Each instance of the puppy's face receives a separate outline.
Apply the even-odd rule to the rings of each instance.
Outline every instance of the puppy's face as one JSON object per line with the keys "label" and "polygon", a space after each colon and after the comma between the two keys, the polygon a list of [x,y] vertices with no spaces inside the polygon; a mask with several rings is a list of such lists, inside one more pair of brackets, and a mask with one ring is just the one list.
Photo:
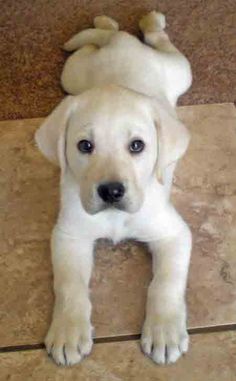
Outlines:
{"label": "puppy's face", "polygon": [[177,161],[185,152],[189,141],[189,134],[186,128],[178,119],[174,111],[165,100],[154,99],[117,86],[112,85],[99,88],[94,88],[78,96],[68,96],[56,107],[36,133],[36,141],[43,154],[51,161],[61,166],[62,174],[66,171],[70,171],[77,185],[83,207],[89,214],[94,214],[107,208],[116,208],[131,213],[137,212],[142,205],[148,185],[156,175],[158,180],[162,179],[165,168],[172,163]]}
{"label": "puppy's face", "polygon": [[75,109],[70,116],[65,134],[65,152],[67,165],[78,185],[78,189],[83,207],[91,215],[107,208],[116,208],[131,213],[137,212],[142,205],[146,188],[154,173],[154,169],[157,157],[157,140],[155,126],[147,106],[138,96],[120,92],[114,94],[108,91],[95,94],[83,103],[81,107]]}

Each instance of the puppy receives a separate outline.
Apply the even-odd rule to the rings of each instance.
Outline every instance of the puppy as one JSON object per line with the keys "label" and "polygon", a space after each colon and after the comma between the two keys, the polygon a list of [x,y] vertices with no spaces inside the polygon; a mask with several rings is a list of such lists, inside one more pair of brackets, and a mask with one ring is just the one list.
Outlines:
{"label": "puppy", "polygon": [[185,290],[191,249],[191,234],[189,228],[171,204],[169,199],[173,173],[177,162],[186,151],[189,141],[189,134],[185,126],[178,120],[175,110],[177,100],[191,85],[191,70],[188,60],[172,45],[165,31],[165,16],[154,11],[141,19],[139,24],[144,36],[144,44],[135,37],[118,29],[118,23],[105,16],[96,17],[94,21],[95,28],[81,31],[65,44],[66,51],[74,51],[65,64],[61,79],[63,88],[70,94],[56,107],[36,133],[36,140],[39,148],[46,157],[61,167],[61,205],[58,220],[52,234],[51,245],[54,276],[55,304],[51,326],[45,340],[47,350],[58,365],[72,365],[77,363],[92,350],[91,304],[89,297],[89,282],[92,270],[94,242],[100,238],[109,238],[115,243],[128,238],[146,242],[153,256],[153,278],[148,291],[146,313],[141,340],[142,351],[159,364],[175,362],[188,348],[188,337],[186,326]]}

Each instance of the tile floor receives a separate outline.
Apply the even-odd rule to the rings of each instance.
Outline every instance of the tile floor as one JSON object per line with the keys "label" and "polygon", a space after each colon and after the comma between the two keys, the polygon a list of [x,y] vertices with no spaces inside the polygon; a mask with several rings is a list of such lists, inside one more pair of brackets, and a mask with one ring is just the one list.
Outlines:
{"label": "tile floor", "polygon": [[190,352],[175,365],[168,367],[158,367],[141,354],[136,337],[142,325],[147,287],[151,277],[151,261],[145,246],[129,242],[114,247],[103,240],[97,244],[96,263],[91,284],[93,304],[93,323],[96,329],[96,340],[105,342],[95,344],[92,354],[80,365],[66,370],[55,366],[40,347],[49,324],[53,302],[49,239],[58,208],[58,170],[47,162],[36,149],[33,136],[42,119],[63,95],[58,80],[65,55],[59,50],[63,41],[77,30],[89,24],[95,14],[106,13],[116,17],[126,29],[136,32],[136,22],[140,15],[157,6],[157,1],[147,0],[141,3],[135,0],[131,4],[124,1],[71,1],[57,0],[49,2],[38,0],[31,7],[26,0],[17,2],[4,2],[0,18],[5,18],[3,53],[0,60],[2,93],[6,95],[0,105],[0,224],[0,300],[0,380],[99,380],[105,380],[232,381],[236,379],[236,199],[236,109],[233,103],[236,77],[233,73],[233,60],[235,37],[232,30],[235,18],[232,1],[227,1],[223,7],[219,0],[205,2],[177,0],[173,5],[170,1],[158,1],[160,8],[168,14],[170,34],[179,47],[187,53],[192,63],[195,76],[193,87],[189,94],[182,98],[182,104],[216,103],[181,107],[177,110],[181,118],[191,130],[192,138],[188,153],[178,167],[173,190],[173,201],[190,225],[194,235],[194,243],[187,295],[189,310],[188,324],[191,334]]}
{"label": "tile floor", "polygon": [[[0,287],[4,292],[0,294],[1,313],[0,318],[0,333],[1,347],[10,347],[21,346],[22,352],[0,354],[1,369],[15,379],[20,375],[12,373],[12,366],[18,366],[25,378],[32,367],[32,375],[36,378],[41,377],[45,369],[45,377],[55,369],[46,358],[45,352],[33,350],[25,353],[23,345],[34,345],[42,342],[48,326],[52,309],[52,279],[49,248],[49,238],[58,205],[58,170],[48,163],[37,150],[33,138],[34,131],[42,121],[40,118],[0,122],[1,201],[0,266],[1,270]],[[207,331],[208,327],[224,330],[235,327],[236,305],[236,258],[235,253],[236,231],[236,144],[235,135],[236,109],[234,105],[230,104],[186,106],[178,108],[179,116],[188,125],[192,135],[192,140],[188,153],[177,170],[173,192],[173,201],[190,225],[194,236],[194,243],[187,296],[189,308],[189,327],[196,332],[200,329]],[[127,242],[114,247],[101,241],[97,246],[96,264],[91,285],[94,305],[93,318],[97,338],[106,337],[111,339],[115,336],[139,334],[143,320],[146,290],[151,276],[151,262],[145,246]],[[141,361],[136,342],[126,342],[113,344],[95,344],[95,351],[88,369],[78,366],[78,376],[84,372],[88,380],[95,380],[103,370],[108,378],[121,379],[127,368],[127,356],[123,360],[118,372],[116,360],[124,351],[130,353],[131,362],[138,361],[147,371],[147,377],[163,377],[170,372],[170,377],[176,377],[175,366],[168,370],[153,368],[148,359]],[[224,361],[229,364],[233,355],[232,350],[236,336],[236,332],[225,332],[217,334],[211,333],[193,336],[194,347],[182,362],[184,366],[176,365],[181,375],[186,375],[191,363],[193,367],[201,358],[211,366],[217,363],[213,354],[216,346],[215,342],[224,343]],[[111,365],[109,356],[106,357],[109,345],[117,352]],[[228,372],[222,374],[220,379],[227,380],[233,370],[230,366]],[[133,379],[136,365],[132,365],[132,372],[127,374],[125,379]],[[211,356],[204,358],[205,345],[210,347]],[[197,369],[196,377],[201,378],[205,368]],[[59,380],[64,371],[55,371]],[[212,377],[218,374],[214,368]],[[34,369],[37,361],[40,365]],[[73,377],[75,370],[69,373]]]}
{"label": "tile floor", "polygon": [[148,359],[143,356],[136,341],[132,341],[116,343],[97,344],[91,356],[87,358],[78,366],[65,369],[58,367],[49,361],[42,350],[14,352],[12,353],[5,353],[0,356],[0,367],[3,380],[19,381],[23,380],[46,381],[60,381],[64,380],[71,381],[123,381],[125,380],[134,381],[200,381],[204,380],[211,381],[235,381],[236,367],[235,357],[236,355],[236,337],[235,332],[223,332],[219,333],[193,335],[191,343],[191,350],[187,356],[179,360],[178,364],[167,367],[158,367]]}

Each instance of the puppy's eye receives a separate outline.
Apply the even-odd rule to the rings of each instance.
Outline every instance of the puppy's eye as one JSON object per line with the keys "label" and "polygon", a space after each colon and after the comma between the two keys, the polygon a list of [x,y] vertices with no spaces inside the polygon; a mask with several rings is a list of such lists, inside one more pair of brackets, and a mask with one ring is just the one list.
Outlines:
{"label": "puppy's eye", "polygon": [[78,148],[80,152],[90,154],[94,150],[94,146],[92,142],[87,140],[82,140],[78,142],[77,147]]}
{"label": "puppy's eye", "polygon": [[141,140],[134,140],[130,143],[129,147],[129,151],[132,153],[138,153],[142,152],[145,146],[144,142]]}

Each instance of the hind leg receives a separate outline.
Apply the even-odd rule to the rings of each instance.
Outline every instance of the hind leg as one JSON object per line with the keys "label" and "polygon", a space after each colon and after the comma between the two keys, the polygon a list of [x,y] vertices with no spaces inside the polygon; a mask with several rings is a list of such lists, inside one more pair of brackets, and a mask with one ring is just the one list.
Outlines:
{"label": "hind leg", "polygon": [[99,47],[106,46],[104,45],[108,44],[112,36],[118,31],[119,27],[118,23],[113,19],[106,16],[98,16],[94,18],[94,24],[95,28],[86,29],[73,36],[69,41],[65,43],[64,48],[67,51],[73,51],[82,47],[86,45],[91,44],[95,45]]}
{"label": "hind leg", "polygon": [[165,16],[161,13],[154,11],[152,11],[142,18],[139,23],[139,26],[144,35],[144,39],[146,43],[154,48],[159,51],[171,53],[177,53],[181,54],[175,46],[171,42],[166,32],[164,31],[166,24]]}
{"label": "hind leg", "polygon": [[76,95],[87,89],[89,80],[87,70],[87,66],[88,59],[99,49],[95,45],[89,44],[91,45],[86,45],[81,48],[75,52],[69,57],[65,63],[61,76],[61,84],[64,90],[68,93],[72,95]]}
{"label": "hind leg", "polygon": [[119,30],[119,26],[118,22],[117,22],[113,19],[107,16],[103,15],[102,16],[98,16],[94,18],[93,22],[96,29],[110,30],[117,31]]}
{"label": "hind leg", "polygon": [[184,55],[173,45],[168,36],[168,34],[164,31],[166,24],[164,15],[155,11],[152,11],[141,19],[139,23],[139,27],[143,33],[145,43],[149,45],[156,50],[159,56],[159,59],[163,61],[165,66],[167,81],[167,96],[174,107],[179,96],[188,90],[192,82],[192,78],[190,64]]}
{"label": "hind leg", "polygon": [[118,23],[114,20],[106,16],[98,16],[94,18],[94,24],[95,28],[87,29],[80,32],[74,36],[64,45],[64,49],[68,51],[76,51],[66,60],[61,77],[61,84],[65,91],[73,95],[81,93],[90,87],[91,75],[89,71],[91,56],[101,47],[109,43],[111,37],[118,31],[119,27]]}

